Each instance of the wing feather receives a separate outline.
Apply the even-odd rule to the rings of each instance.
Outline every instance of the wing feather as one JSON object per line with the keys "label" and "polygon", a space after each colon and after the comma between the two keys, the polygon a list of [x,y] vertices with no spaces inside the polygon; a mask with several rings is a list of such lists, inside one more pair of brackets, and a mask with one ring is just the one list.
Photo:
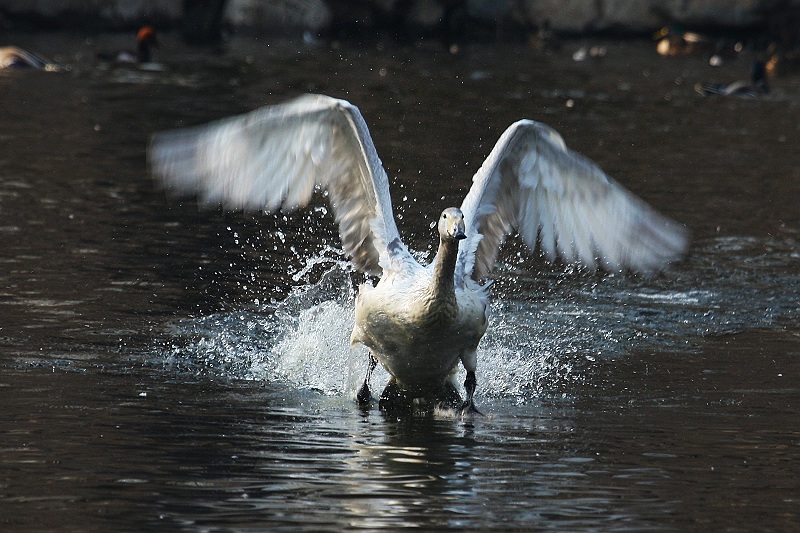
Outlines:
{"label": "wing feather", "polygon": [[594,268],[599,264],[610,270],[628,269],[645,272],[658,269],[681,256],[687,245],[687,231],[683,226],[663,216],[609,177],[590,160],[568,149],[559,134],[544,124],[521,119],[505,131],[473,179],[473,184],[461,206],[465,216],[468,236],[459,253],[458,274],[482,283],[491,272],[503,239],[517,231],[532,250],[538,245],[550,261],[558,259]]}
{"label": "wing feather", "polygon": [[250,113],[197,127],[160,133],[154,136],[150,144],[149,159],[152,171],[168,189],[181,193],[198,194],[201,202],[234,210],[290,211],[307,205],[316,190],[327,191],[339,228],[343,247],[358,269],[371,274],[378,274],[399,259],[405,264],[411,257],[400,239],[393,215],[387,177],[361,113],[356,107],[345,101],[319,95],[306,95],[285,104],[261,108]]}

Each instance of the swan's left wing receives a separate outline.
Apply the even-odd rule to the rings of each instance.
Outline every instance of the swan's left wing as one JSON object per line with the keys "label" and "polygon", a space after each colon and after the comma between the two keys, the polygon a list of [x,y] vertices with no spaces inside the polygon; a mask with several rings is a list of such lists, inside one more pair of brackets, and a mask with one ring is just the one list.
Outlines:
{"label": "swan's left wing", "polygon": [[569,263],[578,263],[593,269],[599,264],[610,270],[627,269],[646,272],[658,269],[681,256],[687,246],[687,231],[683,226],[663,216],[608,176],[590,160],[568,149],[559,134],[544,124],[521,119],[506,130],[473,179],[473,184],[461,207],[465,217],[467,238],[460,248],[457,274],[482,282],[493,268],[500,246],[507,235],[517,231],[532,250],[539,246],[550,261],[560,258]]}
{"label": "swan's left wing", "polygon": [[290,211],[306,205],[315,191],[327,192],[338,224],[343,247],[359,270],[376,275],[383,269],[401,270],[415,262],[401,241],[393,216],[387,178],[362,115],[356,107],[346,101],[320,95],[305,95],[285,104],[263,108],[241,116],[198,127],[161,133],[154,136],[150,146],[149,157],[152,170],[168,188],[180,192],[197,193],[206,204],[221,204],[230,209],[279,210]]}

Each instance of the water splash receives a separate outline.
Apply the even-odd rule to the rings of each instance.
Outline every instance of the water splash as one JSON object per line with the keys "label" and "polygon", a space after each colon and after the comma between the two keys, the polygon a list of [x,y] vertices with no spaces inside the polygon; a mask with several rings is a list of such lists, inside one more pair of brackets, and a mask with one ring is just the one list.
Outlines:
{"label": "water splash", "polygon": [[355,389],[355,377],[361,365],[366,369],[367,354],[364,348],[349,346],[349,336],[354,320],[354,300],[349,263],[324,258],[333,265],[317,282],[295,288],[287,298],[273,306],[259,306],[255,310],[215,314],[200,318],[181,321],[171,326],[172,343],[166,362],[180,369],[204,374],[211,373],[238,379],[288,383],[299,388],[313,390],[328,394],[345,394]]}
{"label": "water splash", "polygon": [[[354,294],[349,263],[320,256],[308,263],[316,266],[321,261],[331,263],[331,268],[316,282],[296,288],[286,299],[271,308],[263,306],[255,310],[216,314],[174,323],[170,332],[174,344],[169,348],[168,363],[180,369],[205,374],[223,375],[231,378],[290,384],[294,388],[317,391],[324,394],[354,396],[364,377],[368,352],[363,346],[350,346],[349,339],[354,320]],[[492,324],[479,349],[480,397],[509,398],[521,403],[558,388],[564,383],[571,383],[582,379],[576,368],[595,359],[582,353],[583,346],[601,343],[589,313],[580,311],[578,304],[553,303],[542,307],[524,300],[502,299],[491,304]],[[390,377],[380,366],[372,376],[371,387],[379,392]],[[607,338],[606,347],[598,349],[607,354],[609,349],[616,349],[616,341]],[[459,381],[463,382],[465,376],[462,368]]]}
{"label": "water splash", "polygon": [[[619,276],[577,276],[563,272],[527,273],[506,269],[498,272],[501,288],[491,304],[491,325],[478,350],[479,398],[502,398],[521,404],[546,395],[559,395],[574,386],[591,384],[592,367],[622,356],[631,350],[693,350],[701,337],[752,327],[764,327],[797,315],[800,304],[800,276],[786,276],[788,263],[799,263],[796,245],[721,239],[701,248],[684,271],[654,279]],[[253,310],[217,314],[175,323],[170,333],[172,345],[166,352],[169,363],[191,371],[280,384],[330,395],[354,396],[366,370],[367,352],[363,346],[350,346],[349,337],[354,319],[354,295],[351,264],[326,252],[309,261],[296,275],[298,280],[324,263],[330,268],[317,280],[295,288],[288,297],[276,304],[256,306]],[[373,391],[380,391],[389,376],[379,367],[372,380]],[[741,269],[742,263],[750,263],[751,269]]]}

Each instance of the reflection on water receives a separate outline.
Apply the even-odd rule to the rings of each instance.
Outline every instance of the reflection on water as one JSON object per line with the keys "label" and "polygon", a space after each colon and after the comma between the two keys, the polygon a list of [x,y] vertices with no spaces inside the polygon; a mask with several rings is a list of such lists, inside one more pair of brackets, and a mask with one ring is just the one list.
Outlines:
{"label": "reflection on water", "polygon": [[[297,49],[285,43],[234,42],[226,54],[213,56],[165,39],[165,73],[93,65],[94,47],[111,46],[114,36],[87,41],[70,36],[19,36],[71,68],[66,73],[2,73],[0,87],[4,120],[0,158],[0,404],[0,529],[399,529],[651,530],[792,529],[798,523],[798,457],[800,261],[798,191],[800,173],[797,79],[778,79],[768,100],[702,99],[691,88],[699,78],[737,78],[737,61],[714,71],[698,58],[659,59],[647,43],[610,43],[603,63],[573,63],[570,50],[546,57],[512,46],[467,49],[456,57],[432,47],[374,49]],[[356,408],[351,399],[367,365],[364,350],[348,346],[353,297],[351,271],[339,254],[332,218],[321,202],[305,212],[277,217],[199,212],[193,203],[167,199],[146,174],[145,146],[152,131],[208,121],[311,90],[348,98],[361,106],[392,181],[400,228],[412,247],[432,255],[431,215],[462,197],[474,172],[506,125],[523,116],[549,123],[573,146],[662,211],[690,226],[694,240],[688,258],[655,278],[576,272],[545,264],[510,241],[494,289],[492,325],[480,348],[478,401],[488,416],[467,421],[446,414],[397,420]],[[387,376],[376,372],[372,387],[379,388]]]}

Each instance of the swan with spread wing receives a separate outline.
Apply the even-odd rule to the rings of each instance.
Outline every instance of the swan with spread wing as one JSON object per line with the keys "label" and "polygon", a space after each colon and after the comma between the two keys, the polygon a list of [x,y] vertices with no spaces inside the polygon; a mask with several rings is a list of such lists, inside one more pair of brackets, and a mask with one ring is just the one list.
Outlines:
{"label": "swan with spread wing", "polygon": [[542,123],[522,119],[507,128],[473,179],[473,184],[460,207],[447,207],[438,218],[439,248],[431,264],[421,265],[402,242],[392,210],[388,179],[361,113],[350,102],[320,95],[306,95],[284,104],[262,108],[247,114],[198,127],[155,134],[148,151],[151,168],[169,190],[197,194],[202,202],[231,209],[292,210],[307,205],[315,191],[325,191],[332,206],[344,249],[358,270],[381,279],[374,285],[368,281],[359,287],[351,342],[363,344],[371,351],[367,377],[358,395],[359,402],[370,401],[369,377],[379,361],[392,377],[381,395],[380,407],[389,407],[397,400],[459,398],[453,381],[460,361],[466,370],[464,411],[476,411],[472,398],[476,389],[477,347],[488,325],[489,278],[504,238],[517,232],[532,250],[539,246],[548,259],[612,270],[655,271],[681,256],[687,244],[686,228],[661,215],[609,177],[591,161],[567,148],[559,134]]}

